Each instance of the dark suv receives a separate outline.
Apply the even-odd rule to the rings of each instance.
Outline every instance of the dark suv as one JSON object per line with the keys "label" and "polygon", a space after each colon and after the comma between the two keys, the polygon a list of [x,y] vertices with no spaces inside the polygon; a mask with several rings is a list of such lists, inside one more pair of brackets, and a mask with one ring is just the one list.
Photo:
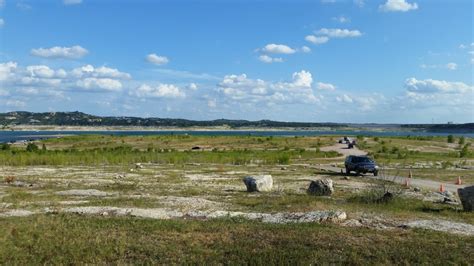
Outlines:
{"label": "dark suv", "polygon": [[346,173],[348,174],[352,171],[356,172],[357,174],[364,173],[373,173],[375,177],[376,176],[378,175],[378,167],[375,162],[370,158],[366,156],[357,156],[351,155],[346,158],[345,163]]}

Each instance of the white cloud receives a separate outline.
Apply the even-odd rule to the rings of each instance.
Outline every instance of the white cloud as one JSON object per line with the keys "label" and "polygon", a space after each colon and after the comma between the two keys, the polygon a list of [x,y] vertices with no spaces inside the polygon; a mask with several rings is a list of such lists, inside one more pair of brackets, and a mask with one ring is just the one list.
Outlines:
{"label": "white cloud", "polygon": [[304,45],[301,49],[301,50],[303,53],[307,53],[311,52],[311,49],[309,47],[305,46]]}
{"label": "white cloud", "polygon": [[321,44],[325,43],[329,41],[329,38],[325,36],[319,36],[309,35],[305,37],[305,40],[314,44]]}
{"label": "white cloud", "polygon": [[353,100],[349,95],[345,94],[341,95],[343,96],[337,96],[336,99],[338,102],[351,103],[353,102]]}
{"label": "white cloud", "polygon": [[6,102],[6,106],[19,108],[27,106],[26,105],[26,103],[24,101],[16,100],[7,100]]}
{"label": "white cloud", "polygon": [[198,88],[197,84],[193,83],[190,83],[188,87],[189,87],[190,90],[194,90],[194,91],[198,89]]}
{"label": "white cloud", "polygon": [[315,96],[311,87],[313,80],[310,72],[303,70],[302,71],[293,73],[291,82],[269,82],[259,79],[249,79],[246,74],[236,75],[226,75],[222,81],[218,85],[217,92],[226,98],[230,99],[232,103],[236,101],[247,104],[259,102],[263,102],[270,106],[279,103],[314,103],[319,101],[318,97]]}
{"label": "white cloud", "polygon": [[421,64],[420,67],[424,69],[441,69],[456,70],[458,66],[456,63],[451,62],[444,65],[435,65]]}
{"label": "white cloud", "polygon": [[286,45],[280,44],[268,44],[263,48],[260,50],[265,53],[284,54],[292,54],[296,52],[296,50]]}
{"label": "white cloud", "polygon": [[137,88],[133,91],[130,91],[130,95],[136,96],[140,98],[183,98],[186,96],[184,92],[180,90],[177,86],[170,84],[159,84],[156,86],[151,86],[146,84],[142,84]]}
{"label": "white cloud", "polygon": [[359,37],[363,34],[358,30],[354,30],[342,29],[335,28],[335,29],[322,28],[315,33],[317,34],[327,36],[331,38],[342,38],[355,37]]}
{"label": "white cloud", "polygon": [[303,70],[302,71],[293,73],[292,78],[293,76],[293,84],[298,87],[311,87],[312,81],[312,75],[310,72]]}
{"label": "white cloud", "polygon": [[405,1],[407,0],[386,0],[388,1],[384,4],[379,6],[379,10],[386,12],[405,12],[418,9],[418,7],[417,3],[409,3]]}
{"label": "white cloud", "polygon": [[38,94],[44,95],[47,94],[53,96],[62,96],[62,91],[82,89],[89,91],[95,90],[104,91],[117,91],[121,90],[122,86],[121,80],[131,78],[130,74],[121,72],[116,69],[105,67],[104,66],[96,68],[91,65],[87,65],[68,71],[60,68],[54,69],[46,65],[32,65],[24,67],[18,67],[17,62],[0,63],[0,80],[3,84],[7,85],[21,94],[31,94],[39,88],[41,89]]}
{"label": "white cloud", "polygon": [[446,68],[450,70],[456,70],[457,68],[457,64],[452,62],[447,64],[446,63]]}
{"label": "white cloud", "polygon": [[336,86],[335,86],[332,84],[328,83],[318,82],[317,85],[317,89],[321,90],[325,90],[332,91],[336,90]]}
{"label": "white cloud", "polygon": [[321,0],[321,3],[326,4],[330,4],[335,3],[338,1],[334,0]]}
{"label": "white cloud", "polygon": [[350,22],[350,18],[346,17],[342,15],[339,16],[331,18],[333,19],[333,20],[338,22],[341,23],[348,23]]}
{"label": "white cloud", "polygon": [[33,49],[31,50],[31,54],[35,56],[47,58],[59,58],[76,59],[81,58],[88,54],[88,50],[78,45],[70,47],[61,47],[57,46],[49,48],[43,48]]}
{"label": "white cloud", "polygon": [[3,8],[5,5],[5,0],[0,0],[0,8]]}
{"label": "white cloud", "polygon": [[209,99],[207,104],[209,108],[216,108],[217,104],[215,99]]}
{"label": "white cloud", "polygon": [[9,94],[9,92],[8,91],[4,89],[0,89],[0,96],[8,96]]}
{"label": "white cloud", "polygon": [[5,22],[3,18],[0,18],[0,28],[2,28],[5,24]]}
{"label": "white cloud", "polygon": [[283,62],[283,59],[278,57],[271,57],[267,55],[261,55],[258,57],[259,61],[266,63],[272,63],[279,62]]}
{"label": "white cloud", "polygon": [[466,84],[462,82],[451,82],[439,80],[428,79],[422,80],[418,80],[415,78],[408,78],[405,83],[405,87],[408,92],[419,94],[431,94],[435,93],[454,94],[472,93],[474,91],[474,87]]}
{"label": "white cloud", "polygon": [[102,78],[125,79],[130,79],[131,77],[130,73],[121,72],[117,69],[107,67],[103,66],[97,68],[91,65],[85,65],[83,66],[78,68],[72,69],[71,73],[74,77],[81,78],[89,77]]}
{"label": "white cloud", "polygon": [[120,81],[108,78],[86,78],[77,81],[76,84],[79,88],[82,88],[88,90],[92,90],[96,89],[110,91],[120,91],[122,87],[122,83]]}
{"label": "white cloud", "polygon": [[152,54],[148,54],[146,57],[146,60],[151,63],[158,65],[164,65],[168,63],[169,61],[169,59],[167,57],[163,56],[158,56],[157,54],[153,53]]}
{"label": "white cloud", "polygon": [[66,5],[72,5],[81,4],[82,2],[82,0],[63,0],[63,4]]}
{"label": "white cloud", "polygon": [[15,62],[9,61],[11,62],[1,63],[0,64],[0,81],[5,81],[11,78],[14,74],[17,68],[17,63]]}

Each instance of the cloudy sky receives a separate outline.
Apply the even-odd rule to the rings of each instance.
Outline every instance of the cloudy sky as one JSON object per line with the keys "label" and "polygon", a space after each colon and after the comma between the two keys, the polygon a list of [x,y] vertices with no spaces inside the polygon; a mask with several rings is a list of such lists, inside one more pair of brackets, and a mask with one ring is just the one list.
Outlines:
{"label": "cloudy sky", "polygon": [[257,120],[268,119],[284,121],[414,123],[474,122],[474,101],[473,72],[474,63],[473,0],[467,0],[247,0],[209,1],[95,0],[0,0],[0,112],[19,110],[42,112],[53,111],[79,111],[100,115],[171,117],[203,120],[220,118]]}

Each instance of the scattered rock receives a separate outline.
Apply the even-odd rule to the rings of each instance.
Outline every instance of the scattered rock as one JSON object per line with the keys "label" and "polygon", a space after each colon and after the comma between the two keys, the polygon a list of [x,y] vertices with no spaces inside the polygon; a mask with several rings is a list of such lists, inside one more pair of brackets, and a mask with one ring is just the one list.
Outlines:
{"label": "scattered rock", "polygon": [[66,212],[89,215],[100,215],[104,216],[108,215],[121,216],[129,216],[145,218],[160,219],[188,218],[199,219],[210,219],[230,217],[240,217],[246,219],[260,221],[266,223],[276,223],[280,224],[287,223],[308,223],[313,222],[318,223],[327,222],[336,223],[343,222],[347,217],[346,213],[341,211],[317,211],[302,213],[277,213],[273,214],[263,213],[252,213],[221,211],[213,211],[209,212],[203,211],[192,211],[185,213],[169,209],[163,208],[144,209],[138,208],[99,207],[98,207],[91,206],[87,207],[80,207],[70,208],[63,210]]}
{"label": "scattered rock", "polygon": [[418,220],[416,221],[412,221],[404,224],[403,227],[428,229],[437,231],[441,231],[450,233],[461,234],[469,236],[474,236],[474,225],[462,223],[453,222],[445,220]]}
{"label": "scattered rock", "polygon": [[459,203],[456,198],[454,194],[448,191],[444,191],[446,192],[432,192],[426,197],[422,200],[435,203],[439,203],[455,205],[459,205]]}
{"label": "scattered rock", "polygon": [[271,191],[271,190],[273,186],[273,180],[271,175],[261,175],[259,176],[248,176],[243,179],[244,184],[246,185],[248,193],[249,192],[262,192]]}
{"label": "scattered rock", "polygon": [[281,167],[280,170],[287,170],[287,168],[285,167]]}
{"label": "scattered rock", "polygon": [[102,197],[114,195],[116,193],[110,193],[93,189],[87,189],[83,190],[79,189],[71,189],[73,190],[59,191],[54,193],[58,195],[71,196],[89,196]]}
{"label": "scattered rock", "polygon": [[0,217],[22,217],[29,216],[35,214],[34,212],[26,210],[16,209],[18,210],[11,210],[1,213],[0,212]]}
{"label": "scattered rock", "polygon": [[136,169],[142,169],[143,167],[144,166],[140,163],[136,163],[135,166]]}
{"label": "scattered rock", "polygon": [[413,189],[415,192],[419,192],[422,190],[418,187],[414,187]]}
{"label": "scattered rock", "polygon": [[317,180],[312,180],[307,191],[309,194],[317,196],[330,196],[333,192],[334,190],[333,185],[333,181],[330,179],[321,179]]}
{"label": "scattered rock", "polygon": [[346,180],[350,180],[350,177],[349,176],[345,176],[340,179]]}
{"label": "scattered rock", "polygon": [[458,189],[458,194],[462,204],[464,211],[473,212],[474,210],[474,186],[471,186],[467,187]]}

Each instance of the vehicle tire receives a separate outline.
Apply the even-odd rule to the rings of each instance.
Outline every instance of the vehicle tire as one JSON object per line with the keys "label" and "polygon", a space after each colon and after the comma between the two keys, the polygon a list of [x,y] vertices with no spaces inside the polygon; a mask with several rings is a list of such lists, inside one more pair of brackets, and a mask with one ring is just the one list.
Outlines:
{"label": "vehicle tire", "polygon": [[350,172],[349,168],[346,167],[346,174],[350,174]]}
{"label": "vehicle tire", "polygon": [[372,174],[374,174],[374,176],[378,176],[378,171],[376,171]]}

